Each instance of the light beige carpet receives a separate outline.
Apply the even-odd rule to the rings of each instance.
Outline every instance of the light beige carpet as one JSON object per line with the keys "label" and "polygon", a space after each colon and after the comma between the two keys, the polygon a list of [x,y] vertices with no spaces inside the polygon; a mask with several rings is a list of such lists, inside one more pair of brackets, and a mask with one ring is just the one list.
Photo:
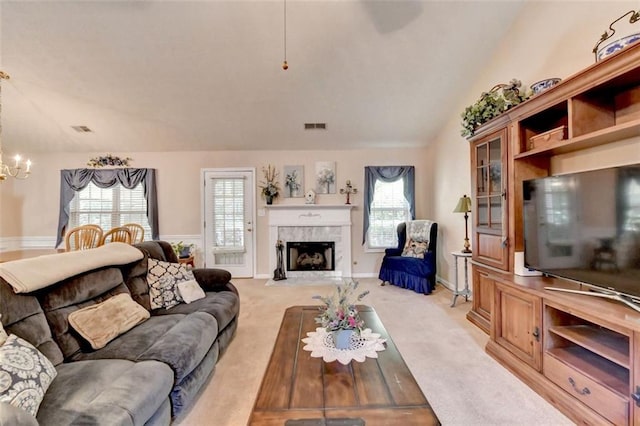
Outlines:
{"label": "light beige carpet", "polygon": [[[372,291],[362,302],[374,307],[443,425],[567,425],[574,424],[484,352],[487,336],[465,319],[471,303],[459,297],[455,308],[450,308],[452,293],[439,285],[433,295],[427,296],[393,286],[379,286],[378,279],[360,279],[361,287]],[[284,310],[288,306],[317,304],[310,297],[317,294],[326,295],[333,290],[327,286],[265,286],[266,280],[234,280],[241,297],[241,310],[239,326],[236,337],[218,363],[216,370],[191,408],[176,421],[176,425],[187,426],[214,425],[242,426],[247,422],[271,352]]]}

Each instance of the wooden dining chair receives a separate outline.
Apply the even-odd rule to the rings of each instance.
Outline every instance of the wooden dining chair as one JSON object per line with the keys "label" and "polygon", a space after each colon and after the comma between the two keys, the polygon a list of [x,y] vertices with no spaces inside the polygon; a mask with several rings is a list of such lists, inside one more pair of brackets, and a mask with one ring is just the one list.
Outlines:
{"label": "wooden dining chair", "polygon": [[73,228],[66,233],[65,238],[65,247],[66,251],[84,250],[94,248],[100,245],[103,237],[103,230],[99,225],[88,224],[87,225],[83,225]]}
{"label": "wooden dining chair", "polygon": [[134,223],[123,224],[123,227],[126,227],[129,231],[131,235],[131,244],[135,244],[140,243],[144,241],[144,236],[145,230],[140,224]]}
{"label": "wooden dining chair", "polygon": [[113,242],[123,242],[129,244],[131,244],[132,239],[131,234],[128,228],[127,229],[125,226],[113,228],[108,231],[102,236],[101,245]]}

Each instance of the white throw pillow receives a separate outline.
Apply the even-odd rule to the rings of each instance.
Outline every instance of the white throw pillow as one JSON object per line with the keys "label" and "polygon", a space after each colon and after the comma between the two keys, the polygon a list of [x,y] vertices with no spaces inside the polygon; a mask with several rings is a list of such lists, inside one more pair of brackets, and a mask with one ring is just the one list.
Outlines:
{"label": "white throw pillow", "polygon": [[28,342],[12,334],[0,348],[0,401],[5,402],[30,413],[35,417],[46,391],[58,373],[50,360]]}
{"label": "white throw pillow", "polygon": [[149,287],[150,305],[151,309],[168,308],[174,306],[183,301],[177,290],[176,284],[180,282],[194,279],[193,273],[187,269],[186,265],[177,263],[172,263],[149,258],[148,263],[147,283]]}
{"label": "white throw pillow", "polygon": [[187,281],[184,281],[177,284],[178,290],[184,302],[188,304],[192,302],[203,298],[206,296],[204,291],[197,282],[196,280],[191,280]]}

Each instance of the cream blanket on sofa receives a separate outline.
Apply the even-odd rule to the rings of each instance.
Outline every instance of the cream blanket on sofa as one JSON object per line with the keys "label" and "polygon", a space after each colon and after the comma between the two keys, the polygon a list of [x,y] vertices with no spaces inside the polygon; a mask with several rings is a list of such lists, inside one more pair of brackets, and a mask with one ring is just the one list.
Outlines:
{"label": "cream blanket on sofa", "polygon": [[124,265],[143,258],[143,253],[138,249],[128,244],[118,242],[114,242],[93,249],[48,255],[8,262],[0,264],[0,276],[10,284],[16,293],[28,293],[43,288],[60,281],[91,270],[112,265]]}

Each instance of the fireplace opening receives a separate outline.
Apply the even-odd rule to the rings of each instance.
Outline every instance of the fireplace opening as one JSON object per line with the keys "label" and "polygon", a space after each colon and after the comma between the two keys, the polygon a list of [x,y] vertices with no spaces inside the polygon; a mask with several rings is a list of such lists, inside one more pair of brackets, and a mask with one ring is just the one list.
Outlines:
{"label": "fireplace opening", "polygon": [[287,242],[287,271],[335,271],[335,242]]}

